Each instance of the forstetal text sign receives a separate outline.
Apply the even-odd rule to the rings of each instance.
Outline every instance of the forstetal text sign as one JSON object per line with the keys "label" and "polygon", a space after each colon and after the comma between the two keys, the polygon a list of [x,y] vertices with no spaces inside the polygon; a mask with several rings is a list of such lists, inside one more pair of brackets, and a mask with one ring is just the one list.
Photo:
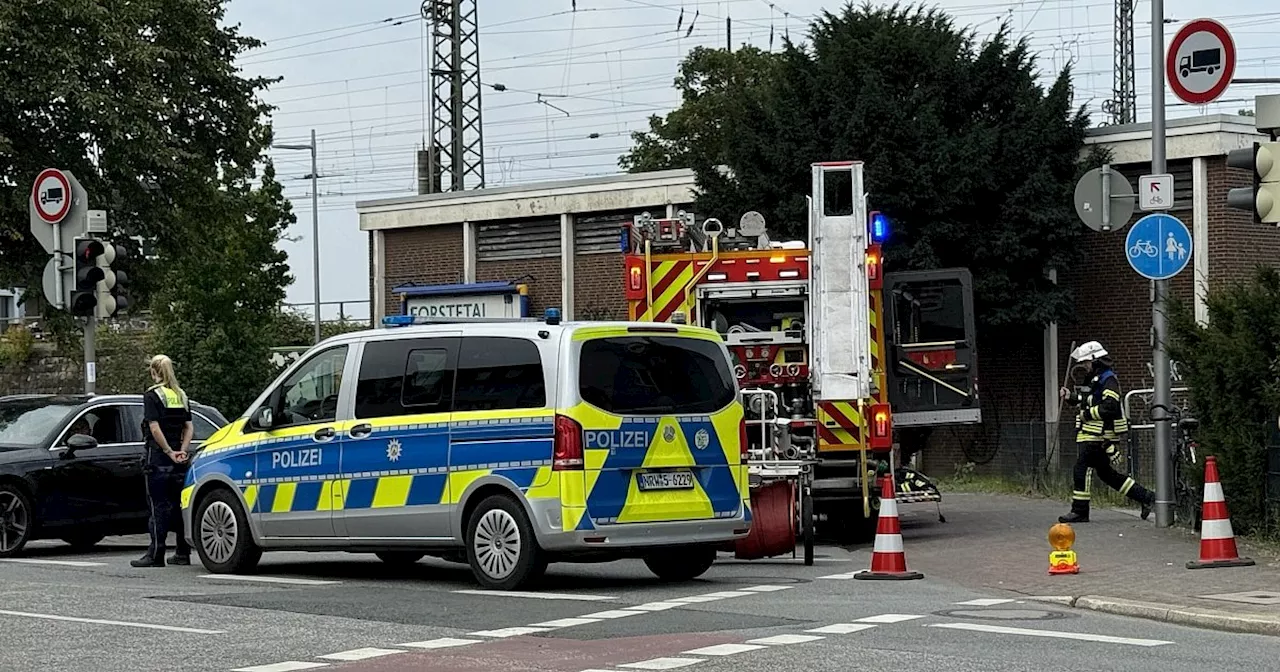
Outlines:
{"label": "forstetal text sign", "polygon": [[513,318],[520,317],[517,298],[509,294],[488,295],[458,296],[406,297],[406,313],[417,317],[440,318]]}

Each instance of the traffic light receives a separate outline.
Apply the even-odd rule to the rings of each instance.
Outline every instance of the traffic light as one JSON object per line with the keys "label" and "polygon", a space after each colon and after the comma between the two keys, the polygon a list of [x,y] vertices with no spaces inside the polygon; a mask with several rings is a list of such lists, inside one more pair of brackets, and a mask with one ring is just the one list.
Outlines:
{"label": "traffic light", "polygon": [[1254,142],[1252,146],[1231,151],[1227,157],[1227,166],[1249,170],[1253,179],[1253,186],[1230,189],[1227,196],[1227,202],[1230,207],[1251,211],[1254,223],[1268,223],[1280,225],[1280,142]]}
{"label": "traffic light", "polygon": [[129,280],[125,271],[113,269],[111,265],[127,260],[127,253],[125,247],[112,243],[108,243],[103,246],[103,253],[97,257],[97,263],[102,271],[102,277],[97,284],[96,316],[100,318],[114,317],[129,307],[129,299],[126,290]]}
{"label": "traffic light", "polygon": [[105,272],[98,262],[106,250],[100,241],[85,237],[75,240],[75,255],[74,270],[75,284],[71,292],[69,306],[70,312],[76,316],[91,316],[95,314],[98,305],[97,292],[99,283],[104,279]]}

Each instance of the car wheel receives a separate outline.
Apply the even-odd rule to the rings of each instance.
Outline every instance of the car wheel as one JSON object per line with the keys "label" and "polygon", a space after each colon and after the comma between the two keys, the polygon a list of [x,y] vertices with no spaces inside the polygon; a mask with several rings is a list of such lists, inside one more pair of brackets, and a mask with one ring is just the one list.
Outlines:
{"label": "car wheel", "polygon": [[74,550],[79,551],[87,551],[92,549],[105,538],[105,535],[91,531],[81,531],[60,538]]}
{"label": "car wheel", "polygon": [[702,575],[714,564],[717,552],[713,546],[669,549],[647,555],[644,559],[645,564],[656,576],[665,581],[687,581]]}
{"label": "car wheel", "polygon": [[34,530],[34,514],[31,502],[24,492],[14,485],[0,485],[0,558],[13,557],[20,553],[31,538]]}
{"label": "car wheel", "polygon": [[385,551],[374,553],[378,558],[388,565],[399,567],[406,567],[416,563],[425,556],[425,553],[408,551]]}
{"label": "car wheel", "polygon": [[250,571],[256,566],[261,557],[261,550],[253,541],[247,518],[236,496],[228,490],[218,489],[201,499],[197,507],[194,525],[197,531],[196,550],[205,568],[214,573],[240,573]]}
{"label": "car wheel", "polygon": [[496,495],[484,499],[472,513],[467,523],[466,544],[467,560],[476,579],[485,589],[514,590],[538,578],[546,570],[546,562],[536,540],[530,523],[525,513],[518,503],[508,496]]}

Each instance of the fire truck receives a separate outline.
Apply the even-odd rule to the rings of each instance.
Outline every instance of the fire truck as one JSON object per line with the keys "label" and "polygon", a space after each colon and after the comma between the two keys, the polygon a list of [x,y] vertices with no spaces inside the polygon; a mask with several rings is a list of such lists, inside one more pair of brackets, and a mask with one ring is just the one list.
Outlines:
{"label": "fire truck", "polygon": [[732,228],[713,218],[698,224],[692,214],[681,211],[672,218],[655,218],[646,213],[621,228],[628,318],[639,321],[688,322],[720,332],[733,356],[749,424],[752,532],[733,549],[744,560],[793,554],[802,541],[806,565],[812,563],[815,525],[829,526],[840,537],[873,534],[882,479],[892,477],[899,503],[934,502],[943,523],[938,487],[910,465],[935,428],[980,422],[971,278],[966,268],[886,273],[882,245],[890,234],[889,218],[868,208],[861,161],[813,163],[806,241],[773,241],[759,212],[747,212]]}

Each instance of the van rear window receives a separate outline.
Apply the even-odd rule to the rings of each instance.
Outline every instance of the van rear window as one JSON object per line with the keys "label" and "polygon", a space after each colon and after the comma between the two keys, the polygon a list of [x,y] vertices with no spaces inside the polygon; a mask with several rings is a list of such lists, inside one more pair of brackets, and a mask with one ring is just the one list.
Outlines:
{"label": "van rear window", "polygon": [[704,414],[720,410],[732,402],[736,394],[736,384],[725,354],[716,342],[698,339],[660,336],[629,336],[588,340],[582,346],[579,367],[579,393],[582,400],[605,411],[617,414]]}

